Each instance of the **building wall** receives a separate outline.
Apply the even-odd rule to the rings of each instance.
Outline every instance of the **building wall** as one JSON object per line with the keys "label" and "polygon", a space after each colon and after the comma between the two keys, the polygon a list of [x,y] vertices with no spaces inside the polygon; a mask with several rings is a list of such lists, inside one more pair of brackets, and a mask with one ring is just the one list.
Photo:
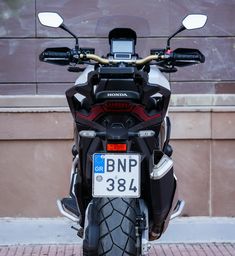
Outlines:
{"label": "building wall", "polygon": [[[0,216],[21,217],[46,217],[59,215],[56,205],[57,199],[68,195],[71,163],[72,159],[71,151],[73,134],[72,118],[68,111],[59,112],[55,110],[39,110],[33,113],[25,109],[20,112],[9,111],[0,113],[0,164],[1,168],[0,191]],[[173,158],[175,162],[175,171],[178,178],[180,198],[186,200],[186,206],[184,210],[184,216],[234,216],[235,210],[234,200],[235,196],[235,174],[234,167],[235,135],[234,131],[235,119],[235,109],[221,108],[214,109],[204,108],[200,110],[178,107],[172,107],[170,113],[172,124],[172,143],[174,150]]]}
{"label": "building wall", "polygon": [[179,47],[199,48],[206,56],[205,64],[180,69],[177,73],[167,75],[171,82],[173,92],[177,97],[172,99],[170,113],[173,127],[172,134],[174,150],[175,169],[179,182],[180,196],[186,200],[184,216],[235,216],[235,210],[235,173],[234,150],[235,101],[233,95],[235,91],[235,40],[235,15],[235,2],[231,0],[183,0],[179,1],[169,0],[148,0],[144,2],[140,0],[127,1],[121,0],[81,0],[77,1],[67,0],[56,1],[36,0],[1,0],[0,5],[0,156],[0,217],[46,217],[59,215],[56,205],[56,199],[67,195],[69,184],[73,130],[72,120],[67,108],[60,100],[65,90],[71,86],[78,74],[66,72],[66,68],[39,62],[38,56],[42,50],[48,47],[65,46],[73,48],[74,40],[62,30],[47,28],[40,25],[36,17],[39,11],[56,11],[62,15],[67,26],[80,36],[80,46],[96,47],[96,54],[105,55],[109,48],[107,39],[108,31],[114,27],[129,26],[136,30],[138,37],[137,50],[141,56],[147,56],[150,48],[165,48],[167,36],[176,30],[185,16],[190,13],[203,13],[208,15],[208,22],[203,29],[184,32],[172,41],[172,49]]}
{"label": "building wall", "polygon": [[185,31],[172,41],[172,48],[183,47],[199,48],[206,56],[205,64],[192,67],[182,68],[176,73],[170,75],[174,93],[235,93],[235,67],[234,63],[235,55],[234,39],[235,31],[234,22],[235,1],[231,0],[183,0],[179,1],[171,0],[148,0],[144,2],[140,0],[127,1],[123,0],[94,0],[90,1],[84,0],[75,1],[71,0],[52,1],[40,0],[1,0],[0,5],[0,86],[0,94],[63,94],[66,88],[74,82],[76,74],[67,72],[66,68],[38,62],[38,54],[47,47],[63,46],[74,47],[74,40],[64,31],[41,26],[36,17],[39,11],[57,11],[64,17],[65,24],[80,37],[80,46],[85,46],[95,47],[98,54],[105,55],[109,49],[107,38],[109,30],[115,27],[129,26],[136,30],[139,37],[136,50],[143,56],[149,55],[149,49],[165,47],[167,37],[179,27],[183,18],[190,13],[203,13],[208,15],[208,21],[205,28],[191,31]]}

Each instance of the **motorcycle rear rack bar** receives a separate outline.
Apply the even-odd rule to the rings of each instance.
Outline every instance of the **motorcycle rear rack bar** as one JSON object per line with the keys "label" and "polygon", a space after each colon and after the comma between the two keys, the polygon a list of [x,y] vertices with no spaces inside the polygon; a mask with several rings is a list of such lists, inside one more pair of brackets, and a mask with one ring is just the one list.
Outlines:
{"label": "motorcycle rear rack bar", "polygon": [[185,201],[181,200],[178,200],[175,210],[174,209],[172,216],[171,214],[170,220],[171,220],[181,215],[182,212],[185,205]]}

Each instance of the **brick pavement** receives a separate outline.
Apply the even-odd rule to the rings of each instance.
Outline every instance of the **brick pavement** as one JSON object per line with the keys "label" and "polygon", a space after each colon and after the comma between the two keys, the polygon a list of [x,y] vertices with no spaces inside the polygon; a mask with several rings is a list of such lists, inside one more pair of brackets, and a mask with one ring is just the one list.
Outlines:
{"label": "brick pavement", "polygon": [[[220,244],[216,243],[209,243],[204,244],[159,244],[152,246],[150,251],[149,256],[235,256],[235,244],[227,243]],[[0,256],[82,256],[81,245],[20,245],[18,246],[0,246]]]}

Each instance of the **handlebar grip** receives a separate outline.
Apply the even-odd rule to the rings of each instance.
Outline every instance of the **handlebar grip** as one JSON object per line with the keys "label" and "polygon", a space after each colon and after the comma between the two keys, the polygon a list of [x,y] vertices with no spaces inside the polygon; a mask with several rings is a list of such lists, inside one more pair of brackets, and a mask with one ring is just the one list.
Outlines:
{"label": "handlebar grip", "polygon": [[70,52],[59,52],[49,51],[45,51],[41,53],[39,57],[40,61],[45,61],[43,60],[49,58],[58,59],[62,59],[69,60],[71,56]]}
{"label": "handlebar grip", "polygon": [[199,55],[199,53],[191,54],[186,54],[174,53],[173,51],[173,56],[172,56],[174,60],[183,60],[190,61],[190,60],[194,61],[198,61],[202,63],[206,62],[205,61],[205,57],[204,55],[200,53]]}

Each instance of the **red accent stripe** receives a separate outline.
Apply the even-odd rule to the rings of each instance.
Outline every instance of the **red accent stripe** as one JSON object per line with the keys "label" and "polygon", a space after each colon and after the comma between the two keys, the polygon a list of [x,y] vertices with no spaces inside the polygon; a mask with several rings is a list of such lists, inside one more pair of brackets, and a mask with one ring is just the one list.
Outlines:
{"label": "red accent stripe", "polygon": [[[109,102],[107,105],[107,103],[100,105],[94,105],[89,114],[90,115],[85,115],[79,112],[76,112],[75,116],[77,117],[75,118],[81,118],[83,119],[92,121],[97,118],[101,115],[105,113],[115,112],[116,113],[124,113],[129,112],[136,115],[136,117],[144,121],[147,121],[161,117],[161,113],[158,113],[154,115],[150,116],[146,113],[143,106],[139,105],[132,105],[129,103],[124,103],[112,102],[114,103]],[[110,107],[114,106],[113,107],[113,108]]]}
{"label": "red accent stripe", "polygon": [[104,114],[104,110],[102,106],[100,105],[93,107],[90,112],[89,115],[85,115],[79,112],[76,112],[75,116],[77,117],[75,118],[81,118],[83,119],[92,121],[93,120],[100,116],[103,112]]}
{"label": "red accent stripe", "polygon": [[152,116],[147,115],[143,107],[138,105],[136,105],[132,112],[136,114],[137,116],[138,117],[142,119],[144,121],[148,121],[156,118],[160,118],[161,116],[161,114],[159,113]]}

